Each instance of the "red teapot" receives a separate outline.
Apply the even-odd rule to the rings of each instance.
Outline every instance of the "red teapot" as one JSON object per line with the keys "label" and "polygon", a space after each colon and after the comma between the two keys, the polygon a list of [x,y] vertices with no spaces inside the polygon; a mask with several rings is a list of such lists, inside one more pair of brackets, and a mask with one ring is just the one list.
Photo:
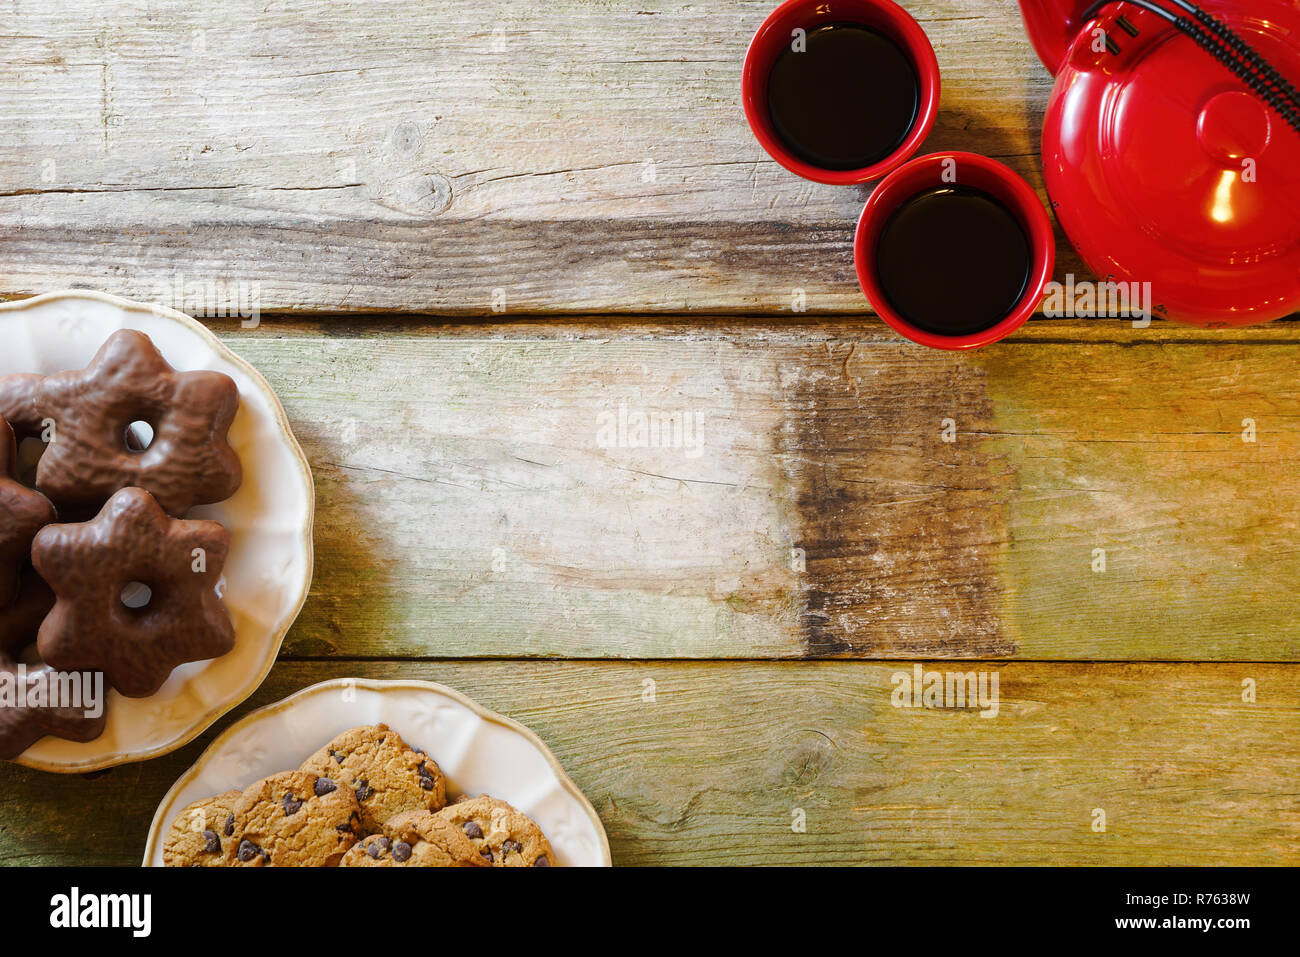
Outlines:
{"label": "red teapot", "polygon": [[1103,282],[1147,284],[1154,315],[1198,325],[1231,326],[1263,322],[1300,312],[1300,15],[1300,0],[1130,0],[1098,3],[1093,0],[1019,0],[1026,29],[1041,60],[1057,79],[1045,116],[1042,155],[1046,188],[1058,220],[1086,264]]}

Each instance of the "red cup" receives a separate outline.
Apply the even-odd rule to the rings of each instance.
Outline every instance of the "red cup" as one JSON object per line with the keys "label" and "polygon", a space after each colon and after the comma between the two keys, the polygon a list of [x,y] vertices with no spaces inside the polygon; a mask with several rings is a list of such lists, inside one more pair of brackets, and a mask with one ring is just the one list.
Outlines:
{"label": "red cup", "polygon": [[[1055,238],[1049,217],[1037,194],[1021,176],[1002,164],[985,156],[964,152],[931,153],[912,160],[888,175],[872,192],[859,219],[854,242],[855,265],[861,288],[879,316],[899,333],[917,343],[934,348],[950,350],[969,350],[997,342],[1023,325],[1038,308],[1054,270]],[[1011,312],[1002,320],[985,330],[962,336],[945,336],[918,328],[893,309],[884,294],[877,271],[877,247],[882,230],[892,214],[907,200],[934,187],[963,185],[982,190],[1000,201],[1019,221],[1028,239],[1032,260],[1027,288]],[[937,280],[941,280],[942,263],[934,263]]]}
{"label": "red cup", "polygon": [[[940,98],[940,73],[933,47],[920,25],[900,6],[890,0],[787,0],[761,24],[747,51],[742,72],[742,99],[749,126],[767,153],[789,171],[812,181],[834,185],[849,185],[877,180],[915,155],[934,125]],[[873,29],[893,40],[915,65],[919,87],[918,113],[912,128],[903,143],[892,154],[871,166],[852,170],[829,170],[812,165],[795,156],[778,136],[771,121],[767,99],[767,80],[778,57],[788,48],[795,28],[809,30],[828,23],[854,22]]]}

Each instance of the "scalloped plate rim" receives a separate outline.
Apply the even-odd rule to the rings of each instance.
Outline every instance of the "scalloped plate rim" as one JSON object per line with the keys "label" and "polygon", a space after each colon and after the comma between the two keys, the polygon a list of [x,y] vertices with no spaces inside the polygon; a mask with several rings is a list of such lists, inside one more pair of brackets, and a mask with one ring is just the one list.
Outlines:
{"label": "scalloped plate rim", "polygon": [[499,725],[523,737],[547,760],[562,787],[578,804],[590,820],[600,841],[599,850],[605,866],[612,866],[612,857],[606,832],[600,816],[580,788],[574,783],[552,751],[538,735],[520,722],[487,708],[463,693],[440,683],[422,679],[376,679],[341,677],[319,682],[253,711],[231,725],[215,738],[189,768],[180,775],[162,799],[152,819],[141,866],[150,868],[166,825],[172,817],[171,809],[178,795],[203,773],[206,763],[217,756],[223,747],[239,733],[264,720],[290,710],[303,699],[324,693],[329,690],[351,687],[368,689],[382,694],[403,689],[415,689],[437,693],[458,702],[484,721]]}
{"label": "scalloped plate rim", "polygon": [[258,369],[227,346],[204,325],[188,315],[166,306],[144,303],[93,290],[70,289],[45,293],[23,299],[0,302],[0,314],[20,311],[60,300],[89,300],[111,305],[127,312],[143,312],[176,322],[195,335],[224,360],[239,368],[268,399],[277,426],[299,468],[306,493],[307,520],[301,541],[305,554],[302,582],[291,614],[286,615],[269,644],[259,674],[235,692],[236,699],[224,701],[201,716],[181,734],[155,747],[137,751],[122,751],[73,763],[58,763],[28,758],[26,752],[14,759],[14,763],[37,770],[65,774],[90,772],[148,760],[171,753],[187,745],[253,694],[263,683],[278,659],[283,640],[297,619],[309,596],[314,576],[314,533],[316,492],[309,462],[295,435],[278,395]]}

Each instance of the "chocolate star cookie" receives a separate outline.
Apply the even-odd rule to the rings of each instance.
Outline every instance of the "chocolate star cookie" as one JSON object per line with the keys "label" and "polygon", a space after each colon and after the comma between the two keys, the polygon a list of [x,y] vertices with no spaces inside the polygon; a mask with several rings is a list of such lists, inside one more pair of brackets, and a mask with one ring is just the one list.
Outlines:
{"label": "chocolate star cookie", "polygon": [[[37,487],[62,510],[95,510],[122,488],[135,487],[149,491],[167,513],[180,518],[194,506],[224,501],[237,491],[242,481],[241,464],[226,438],[240,403],[236,385],[228,376],[212,371],[178,372],[167,363],[144,333],[123,329],[109,338],[86,369],[47,376],[37,390],[36,405],[54,424],[53,439],[37,467]],[[145,423],[154,434],[145,449],[140,434],[136,423]]]}
{"label": "chocolate star cookie", "polygon": [[0,607],[0,652],[6,651],[15,657],[24,649],[36,643],[40,626],[55,603],[54,593],[29,564],[24,569],[20,578],[17,596],[8,604]]}
{"label": "chocolate star cookie", "polygon": [[[106,709],[101,701],[98,716],[87,716],[88,707],[52,707],[47,699],[33,704],[37,688],[49,689],[56,685],[66,684],[47,664],[31,665],[20,671],[18,663],[7,654],[0,653],[0,688],[8,689],[0,697],[0,760],[10,760],[20,755],[41,738],[48,735],[79,742],[86,742],[101,736],[107,721]],[[19,685],[25,685],[22,695],[23,704],[18,703]],[[11,691],[14,699],[8,699]]]}
{"label": "chocolate star cookie", "polygon": [[355,728],[341,734],[305,761],[302,770],[330,777],[354,790],[361,807],[364,833],[377,834],[388,819],[400,812],[411,810],[433,811],[443,807],[446,801],[445,779],[437,764],[424,752],[407,745],[398,733],[382,724]]}
{"label": "chocolate star cookie", "polygon": [[[0,609],[0,761],[17,757],[38,740],[47,735],[83,742],[95,739],[103,732],[107,719],[104,710],[96,717],[86,717],[85,708],[52,708],[47,703],[33,704],[33,694],[37,687],[50,687],[53,673],[45,664],[28,665],[21,673],[17,659],[22,650],[35,642],[39,627],[54,603],[53,592],[29,566],[24,572],[18,596],[13,602]],[[75,680],[84,682],[84,676]]]}
{"label": "chocolate star cookie", "polygon": [[391,818],[379,834],[367,837],[344,854],[340,867],[458,867],[489,866],[487,862],[461,830],[429,811],[406,811]]}
{"label": "chocolate star cookie", "polygon": [[201,867],[230,866],[234,858],[236,845],[234,838],[235,823],[233,809],[242,792],[233,790],[223,794],[195,802],[181,811],[174,820],[164,843],[164,865],[171,867]]}
{"label": "chocolate star cookie", "polygon": [[54,521],[56,516],[52,504],[42,495],[20,484],[16,479],[17,447],[14,433],[5,419],[0,418],[0,606],[10,604],[18,595],[19,576],[29,557],[33,538],[40,529]]}
{"label": "chocolate star cookie", "polygon": [[230,618],[215,591],[229,550],[229,534],[219,523],[170,519],[147,492],[133,488],[117,492],[94,520],[85,523],[47,526],[34,540],[32,556],[34,566],[55,592],[58,601],[40,629],[38,645],[43,660],[61,670],[101,670],[111,685],[128,697],[146,697],[156,692],[178,664],[222,656],[233,647],[235,636]]}
{"label": "chocolate star cookie", "polygon": [[7,420],[20,442],[24,439],[41,436],[43,419],[36,407],[36,392],[45,377],[33,374],[11,374],[0,378],[0,417]]}
{"label": "chocolate star cookie", "polygon": [[554,853],[539,826],[529,818],[506,802],[485,795],[449,805],[437,815],[462,830],[489,864],[499,867],[549,867],[555,863]]}
{"label": "chocolate star cookie", "polygon": [[234,805],[234,866],[268,866],[291,867],[336,866],[359,837],[360,811],[352,791],[331,779],[300,771],[287,771],[265,778],[246,789]]}

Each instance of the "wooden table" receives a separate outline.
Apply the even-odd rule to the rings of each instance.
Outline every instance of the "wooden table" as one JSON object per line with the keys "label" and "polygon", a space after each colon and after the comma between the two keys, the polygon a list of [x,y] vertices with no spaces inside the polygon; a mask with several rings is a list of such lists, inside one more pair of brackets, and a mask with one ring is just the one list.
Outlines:
{"label": "wooden table", "polygon": [[[65,778],[9,767],[0,772],[0,858],[6,863],[136,863],[156,802],[231,718],[325,677],[435,678],[530,726],[548,743],[603,816],[617,863],[1300,863],[1300,633],[1292,587],[1300,574],[1300,331],[1291,323],[1228,332],[1108,321],[1036,321],[1006,343],[973,355],[938,354],[902,342],[871,316],[852,275],[851,231],[868,189],[823,187],[792,178],[766,157],[748,132],[737,100],[741,54],[772,1],[558,0],[548,3],[105,0],[13,0],[0,24],[0,295],[11,298],[82,285],[148,300],[189,283],[260,291],[260,326],[211,316],[210,298],[186,302],[276,387],[313,464],[319,497],[315,590],[264,688],[197,742],[162,760]],[[965,148],[997,156],[1040,185],[1036,138],[1051,81],[1023,37],[1012,0],[906,0],[934,41],[944,76],[943,110],[927,149]],[[895,675],[925,670],[998,674],[1000,710],[894,708]],[[691,447],[634,447],[606,429],[623,411],[689,423],[702,440]],[[1083,270],[1062,241],[1060,274]]]}

